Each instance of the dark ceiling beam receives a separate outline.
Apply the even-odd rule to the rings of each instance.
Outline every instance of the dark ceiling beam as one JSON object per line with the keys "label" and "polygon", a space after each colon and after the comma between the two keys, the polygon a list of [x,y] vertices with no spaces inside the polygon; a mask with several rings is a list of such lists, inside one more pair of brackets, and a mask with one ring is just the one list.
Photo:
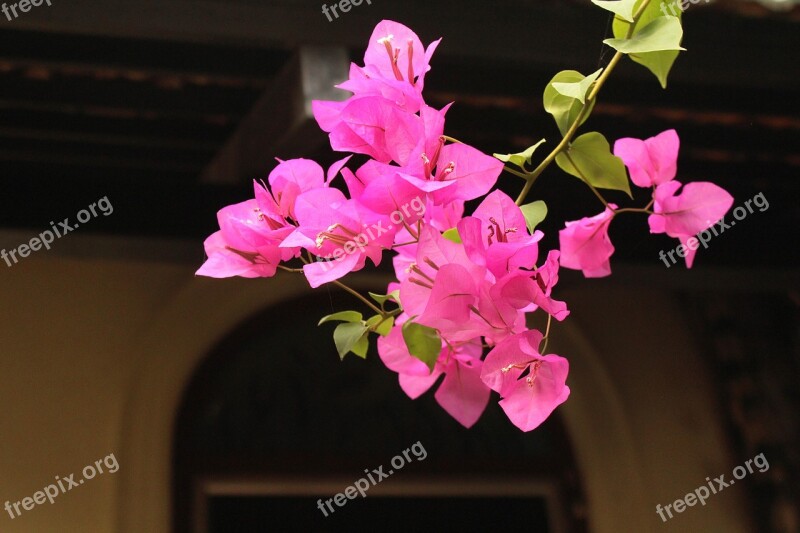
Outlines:
{"label": "dark ceiling beam", "polygon": [[0,139],[7,138],[20,139],[36,141],[47,141],[60,142],[118,146],[142,148],[167,149],[183,150],[193,152],[213,152],[219,145],[214,142],[200,141],[193,139],[179,139],[175,138],[161,139],[151,136],[141,136],[110,134],[106,132],[94,133],[71,131],[52,128],[44,129],[34,129],[7,127],[0,126]]}
{"label": "dark ceiling beam", "polygon": [[[383,17],[399,20],[414,28],[427,42],[444,35],[439,54],[471,58],[487,62],[502,61],[586,70],[596,67],[601,42],[606,30],[607,14],[588,3],[507,0],[466,2],[409,0],[381,4],[380,8],[364,4],[330,22],[321,12],[321,3],[268,3],[198,0],[112,0],[99,4],[94,0],[72,0],[67,3],[36,9],[9,23],[20,29],[66,33],[226,45],[292,48],[307,44],[338,44],[361,50],[372,27]],[[691,59],[681,58],[672,79],[687,79],[734,87],[761,87],[782,86],[788,89],[800,86],[792,53],[779,53],[800,47],[800,34],[796,23],[787,18],[744,18],[702,3],[685,14],[686,40]],[[629,70],[632,77],[643,77],[647,73],[637,68]]]}
{"label": "dark ceiling beam", "polygon": [[264,93],[241,122],[234,133],[203,172],[202,181],[209,183],[231,183],[265,177],[265,170],[275,165],[275,156],[284,159],[302,156],[327,144],[327,136],[320,131],[314,120],[311,107],[312,99],[341,100],[349,93],[333,88],[347,77],[349,65],[346,49],[330,47],[301,47],[273,82],[273,86]]}

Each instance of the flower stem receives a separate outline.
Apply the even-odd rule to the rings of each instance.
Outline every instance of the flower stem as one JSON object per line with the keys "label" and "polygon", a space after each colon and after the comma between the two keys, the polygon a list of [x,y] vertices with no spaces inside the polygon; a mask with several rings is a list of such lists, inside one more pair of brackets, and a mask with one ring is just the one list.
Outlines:
{"label": "flower stem", "polygon": [[[593,85],[582,109],[560,142],[546,158],[528,175],[526,183],[516,201],[516,205],[522,205],[530,190],[537,179],[542,173],[569,144],[594,103],[601,89],[612,72],[623,56],[622,52],[617,51],[610,61],[608,65]],[[626,38],[630,38],[642,14],[651,0],[643,0],[633,17],[634,21],[629,27]]]}
{"label": "flower stem", "polygon": [[599,192],[589,181],[580,170],[579,168],[570,155],[569,152],[565,152],[564,154],[568,160],[576,170],[580,177],[598,198],[602,202],[604,206],[608,207],[608,202],[604,198]]}
{"label": "flower stem", "polygon": [[382,310],[375,305],[365,297],[350,287],[343,283],[337,280],[331,281],[336,285],[360,300],[371,309],[385,318],[388,313]]}

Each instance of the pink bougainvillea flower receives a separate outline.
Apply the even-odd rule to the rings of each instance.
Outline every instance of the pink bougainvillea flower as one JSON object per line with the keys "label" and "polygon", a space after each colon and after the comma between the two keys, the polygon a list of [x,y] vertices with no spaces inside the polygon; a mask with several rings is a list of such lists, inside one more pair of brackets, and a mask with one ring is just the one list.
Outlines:
{"label": "pink bougainvillea flower", "polygon": [[320,259],[316,262],[304,265],[303,270],[311,286],[315,288],[323,284],[340,278],[350,272],[360,270],[368,258],[377,266],[380,262],[383,251],[391,246],[395,233],[387,227],[388,219],[363,208],[357,201],[347,199],[339,189],[325,187],[311,190],[297,197],[294,210],[298,227],[280,243],[280,247],[302,247]]}
{"label": "pink bougainvillea flower", "polygon": [[[400,295],[404,310],[410,316],[421,316],[419,320],[422,324],[432,327],[444,327],[445,323],[451,323],[454,315],[463,316],[477,296],[478,286],[484,280],[486,268],[473,263],[467,256],[462,245],[445,239],[437,230],[429,226],[423,226],[417,243],[414,261],[408,264],[406,273],[402,273]],[[440,307],[440,300],[452,295],[454,305],[448,309],[446,304]],[[436,282],[442,268],[453,264],[455,267],[445,269],[445,274]],[[431,304],[431,296],[435,287],[437,295]],[[459,294],[461,289],[468,290],[469,294]],[[439,316],[439,312],[445,313],[446,316]],[[431,310],[425,314],[430,304]]]}
{"label": "pink bougainvillea flower", "polygon": [[[351,63],[349,79],[335,87],[354,93],[352,97],[379,96],[391,102],[409,113],[417,113],[425,103],[420,89],[404,80],[389,79],[375,74],[376,68],[363,68]],[[373,73],[372,77],[369,72]]]}
{"label": "pink bougainvillea flower", "polygon": [[553,287],[558,283],[558,272],[559,266],[558,259],[560,254],[558,250],[551,250],[544,264],[533,272],[518,270],[499,280],[496,286],[496,295],[495,299],[504,301],[516,309],[520,309],[526,312],[531,312],[540,308],[560,321],[564,320],[569,314],[566,303],[551,298]]}
{"label": "pink bougainvillea flower", "polygon": [[587,278],[602,277],[609,275],[611,271],[609,259],[614,251],[614,247],[609,238],[608,233],[609,226],[614,214],[613,210],[618,207],[613,204],[609,204],[603,212],[593,217],[586,217],[577,221],[567,221],[565,229],[559,230],[559,237],[561,254],[560,261],[561,266],[572,269],[581,270]]}
{"label": "pink bougainvillea flower", "polygon": [[[486,265],[497,279],[519,268],[534,268],[538,258],[538,243],[544,236],[541,231],[535,231],[532,236],[528,231],[525,218],[521,210],[510,197],[501,191],[497,190],[489,194],[476,209],[472,216],[480,221],[481,239],[486,247]],[[467,235],[464,239],[471,239]]]}
{"label": "pink bougainvillea flower", "polygon": [[364,57],[365,71],[367,76],[407,82],[421,91],[424,85],[425,74],[430,70],[430,60],[441,39],[434,41],[426,49],[417,35],[410,29],[402,24],[388,20],[383,20],[377,24],[371,36]]}
{"label": "pink bougainvillea flower", "polygon": [[279,160],[279,164],[270,172],[268,180],[273,198],[278,206],[278,210],[281,216],[294,218],[292,211],[295,202],[298,195],[309,190],[326,186],[340,171],[351,157],[351,155],[334,163],[330,168],[326,176],[321,166],[317,163],[311,160],[301,158],[284,161]]}
{"label": "pink bougainvillea flower", "polygon": [[254,183],[256,198],[224,207],[217,214],[220,230],[209,237],[205,242],[205,249],[208,259],[196,274],[220,278],[235,276],[250,277],[270,277],[274,275],[279,262],[292,257],[297,253],[297,249],[279,249],[279,243],[293,231],[293,227],[287,224],[277,211],[277,204],[261,185]]}
{"label": "pink bougainvillea flower", "polygon": [[223,278],[237,276],[248,278],[263,277],[271,277],[275,275],[281,252],[276,246],[267,246],[259,248],[259,252],[248,254],[232,250],[226,241],[222,231],[217,231],[208,237],[204,243],[205,252],[208,258],[196,273],[196,275],[218,278]]}
{"label": "pink bougainvillea flower", "polygon": [[631,179],[638,187],[647,187],[656,186],[667,182],[675,178],[677,169],[677,160],[680,142],[677,133],[673,128],[663,132],[654,137],[643,140],[632,138],[624,138],[616,141],[614,147],[614,155],[622,159],[629,170]]}
{"label": "pink bougainvillea flower", "polygon": [[568,398],[570,390],[566,383],[569,365],[567,360],[557,355],[541,355],[538,350],[543,335],[538,331],[530,330],[504,340],[488,353],[482,368],[481,378],[486,385],[501,395],[502,399],[499,403],[513,424],[525,432],[537,428],[555,409]]}
{"label": "pink bougainvillea flower", "polygon": [[687,268],[691,268],[698,246],[688,246],[689,239],[717,223],[733,205],[734,198],[726,191],[713,183],[705,182],[692,182],[683,186],[681,193],[676,195],[682,184],[677,181],[671,181],[658,186],[654,193],[653,215],[648,218],[651,233],[663,233],[679,239],[686,249],[685,257]]}
{"label": "pink bougainvillea flower", "polygon": [[[402,128],[401,125],[413,124],[415,115],[405,112],[388,100],[379,96],[367,96],[362,98],[352,98],[342,105],[314,102],[312,106],[314,116],[322,129],[330,134],[331,148],[337,151],[364,154],[383,163],[392,162],[392,148],[387,141],[386,136],[387,129],[404,132],[409,128]],[[417,135],[413,135],[413,139],[400,141],[401,145],[416,144]],[[398,141],[399,133],[394,140]]]}
{"label": "pink bougainvillea flower", "polygon": [[476,422],[484,411],[489,399],[490,390],[481,380],[482,363],[480,359],[482,350],[479,342],[462,344],[454,351],[447,347],[443,347],[432,373],[426,365],[409,353],[401,332],[402,326],[398,325],[387,336],[378,338],[378,349],[381,359],[388,368],[398,373],[400,386],[410,398],[415,399],[431,388],[443,373],[445,377],[435,393],[435,399],[444,410],[465,427],[469,428]]}

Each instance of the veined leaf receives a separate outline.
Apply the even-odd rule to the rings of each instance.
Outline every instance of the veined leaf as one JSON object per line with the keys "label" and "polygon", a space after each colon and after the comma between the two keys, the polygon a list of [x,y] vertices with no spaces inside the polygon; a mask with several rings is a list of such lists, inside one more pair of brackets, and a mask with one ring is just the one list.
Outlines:
{"label": "veined leaf", "polygon": [[400,301],[399,296],[399,290],[395,290],[385,295],[378,294],[370,292],[368,293],[370,297],[381,305],[384,305],[386,301],[393,301],[399,304]]}
{"label": "veined leaf", "polygon": [[[628,57],[635,62],[641,64],[653,73],[658,79],[662,87],[666,89],[668,75],[674,63],[680,52],[676,50],[669,50],[665,51],[651,52],[629,54]],[[682,10],[678,9],[670,11],[676,15],[670,15],[661,9],[662,3],[654,0],[649,3],[637,22],[637,30],[645,27],[658,18],[672,16],[680,21],[682,16]],[[615,38],[624,39],[628,33],[631,23],[616,16],[613,25],[613,33]],[[636,6],[638,10],[642,0],[638,0]]]}
{"label": "veined leaf", "polygon": [[[391,330],[393,326],[394,322],[394,317],[389,317],[384,320],[381,315],[375,315],[366,321],[366,325],[371,329],[375,328],[374,331],[378,334],[382,336],[386,336]],[[374,327],[378,324],[377,328]]]}
{"label": "veined leaf", "polygon": [[[334,341],[339,355],[342,360],[348,352],[352,351],[364,358],[366,354],[361,338],[366,336],[368,329],[363,323],[342,323],[337,326],[333,334]],[[362,351],[363,348],[363,356],[355,352],[355,350]],[[360,341],[362,344],[356,347]]]}
{"label": "veined leaf", "polygon": [[574,140],[566,151],[559,153],[556,157],[556,162],[560,168],[566,172],[587,182],[597,188],[620,190],[632,197],[627,174],[622,160],[611,153],[609,144],[603,135],[597,132],[591,132],[580,136]]}
{"label": "veined leaf", "polygon": [[435,329],[413,322],[409,321],[402,325],[402,331],[403,337],[410,354],[420,360],[427,365],[432,373],[441,350],[441,338]]}
{"label": "veined leaf", "polygon": [[616,15],[629,22],[633,22],[634,7],[637,1],[638,0],[615,0],[611,1],[607,0],[590,0],[596,5],[608,11],[615,13]]}
{"label": "veined leaf", "polygon": [[[579,71],[567,70],[557,73],[544,90],[543,99],[544,109],[553,116],[562,135],[564,136],[584,108],[584,104],[579,100],[575,98],[561,94],[554,86],[554,84],[569,84],[582,82],[585,78]],[[589,110],[580,122],[584,123],[590,114],[595,102],[591,102]]]}
{"label": "veined leaf", "polygon": [[355,311],[341,311],[324,317],[319,321],[318,325],[331,321],[340,321],[354,323],[362,321],[362,314]]}
{"label": "veined leaf", "polygon": [[545,138],[521,152],[513,154],[493,154],[494,157],[504,162],[510,163],[524,170],[525,170],[525,163],[531,164],[532,155],[541,144],[545,142]]}
{"label": "veined leaf", "polygon": [[556,82],[552,83],[554,89],[564,96],[579,100],[581,104],[585,104],[585,98],[591,86],[597,79],[600,75],[603,69],[601,68],[592,74],[584,78],[580,81],[574,82]]}
{"label": "veined leaf", "polygon": [[637,30],[631,38],[621,38],[605,39],[604,43],[620,52],[627,54],[655,52],[662,51],[681,51],[686,49],[679,46],[683,35],[681,23],[677,17],[665,16],[657,18],[640,30]]}
{"label": "veined leaf", "polygon": [[547,214],[547,207],[544,201],[539,200],[531,203],[520,206],[520,208],[525,218],[527,227],[530,232],[533,233],[537,225],[545,219]]}

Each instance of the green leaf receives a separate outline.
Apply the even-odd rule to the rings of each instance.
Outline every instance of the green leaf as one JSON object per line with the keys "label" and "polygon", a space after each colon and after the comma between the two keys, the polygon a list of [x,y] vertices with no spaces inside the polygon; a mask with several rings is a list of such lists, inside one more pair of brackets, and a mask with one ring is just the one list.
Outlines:
{"label": "green leaf", "polygon": [[384,305],[386,301],[393,301],[399,304],[400,300],[399,297],[399,290],[396,290],[384,295],[369,292],[370,297],[372,298],[382,306]]}
{"label": "green leaf", "polygon": [[[340,357],[343,359],[347,353],[356,349],[361,349],[363,345],[356,348],[357,344],[364,335],[368,332],[368,328],[362,323],[342,323],[337,326],[333,334],[334,342]],[[367,352],[364,349],[364,354]]]}
{"label": "green leaf", "polygon": [[403,337],[406,344],[411,355],[417,358],[427,365],[432,372],[442,348],[441,343],[441,338],[435,329],[413,322],[409,321],[403,324],[402,331]]}
{"label": "green leaf", "polygon": [[364,334],[355,344],[350,351],[359,357],[365,360],[369,347],[369,339],[367,334]]}
{"label": "green leaf", "polygon": [[531,203],[520,206],[520,208],[525,218],[528,230],[532,233],[535,229],[535,227],[545,219],[547,214],[547,207],[544,201],[539,200]]}
{"label": "green leaf", "polygon": [[463,243],[458,232],[457,228],[454,227],[445,231],[442,235],[445,239],[458,244]]}
{"label": "green leaf", "polygon": [[394,317],[390,317],[382,322],[375,330],[376,333],[382,336],[387,336],[390,332],[394,324]]}
{"label": "green leaf", "polygon": [[[571,70],[567,70],[557,73],[544,90],[543,99],[544,109],[553,116],[562,135],[566,134],[572,124],[577,118],[584,108],[584,105],[579,99],[561,94],[554,86],[554,84],[563,84],[578,83],[582,82],[585,78],[581,73]],[[589,110],[582,119],[581,123],[585,122],[590,114],[595,102],[591,102]]]}
{"label": "green leaf", "polygon": [[606,189],[620,190],[632,197],[628,179],[624,164],[621,159],[611,153],[608,141],[599,132],[591,132],[580,136],[574,140],[566,151],[559,153],[556,157],[556,162],[560,168],[566,172],[587,182],[594,187]]}
{"label": "green leaf", "polygon": [[[629,58],[649,69],[658,79],[662,87],[666,88],[668,75],[674,63],[680,52],[676,50],[629,54]],[[658,18],[667,17],[677,18],[680,22],[682,13],[680,9],[672,10],[677,16],[665,14],[661,7],[662,3],[658,1],[651,1],[647,6],[639,19],[636,28],[644,28]],[[613,33],[616,38],[624,40],[632,24],[616,16],[613,25]],[[636,8],[642,2],[638,0]]]}
{"label": "green leaf", "polygon": [[[381,315],[376,315],[369,318],[366,322],[367,326],[378,334],[382,336],[386,336],[390,331],[394,323],[394,317],[389,317],[384,320]],[[376,324],[379,327],[375,328]]]}
{"label": "green leaf", "polygon": [[585,104],[585,99],[590,88],[600,75],[603,69],[601,68],[592,74],[577,82],[558,82],[552,83],[554,89],[562,95],[579,100],[581,104]]}
{"label": "green leaf", "polygon": [[666,16],[657,18],[640,30],[637,30],[631,38],[623,38],[605,39],[604,43],[620,52],[627,54],[652,52],[672,50],[686,50],[680,46],[683,33],[681,23],[676,17]]}
{"label": "green leaf", "polygon": [[545,142],[545,138],[533,145],[522,152],[513,154],[493,154],[494,157],[504,162],[510,163],[524,170],[525,170],[525,163],[531,164],[532,155],[541,144]]}
{"label": "green leaf", "polygon": [[338,321],[349,322],[353,323],[362,321],[362,314],[355,311],[342,311],[324,317],[319,321],[318,326],[330,321]]}
{"label": "green leaf", "polygon": [[633,22],[634,4],[636,4],[637,0],[616,0],[612,1],[606,0],[590,0],[596,5],[608,11],[615,13],[616,15],[629,22]]}

